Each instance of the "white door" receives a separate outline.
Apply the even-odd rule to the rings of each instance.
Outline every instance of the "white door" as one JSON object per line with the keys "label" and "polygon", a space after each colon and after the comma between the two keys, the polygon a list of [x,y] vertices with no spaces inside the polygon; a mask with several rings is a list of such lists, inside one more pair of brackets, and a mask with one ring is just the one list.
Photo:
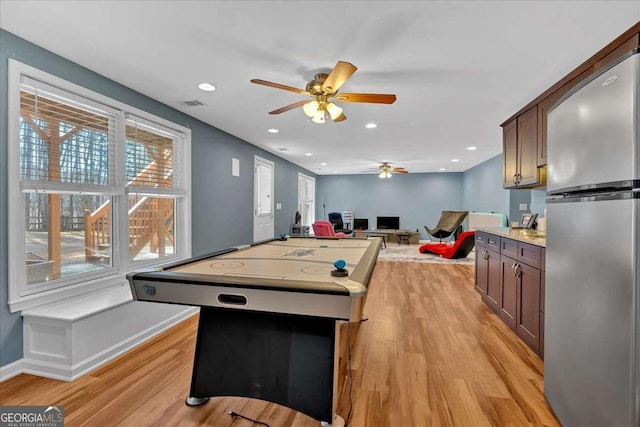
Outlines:
{"label": "white door", "polygon": [[274,185],[274,163],[255,155],[254,160],[254,226],[253,241],[257,242],[274,238],[274,203],[273,199]]}

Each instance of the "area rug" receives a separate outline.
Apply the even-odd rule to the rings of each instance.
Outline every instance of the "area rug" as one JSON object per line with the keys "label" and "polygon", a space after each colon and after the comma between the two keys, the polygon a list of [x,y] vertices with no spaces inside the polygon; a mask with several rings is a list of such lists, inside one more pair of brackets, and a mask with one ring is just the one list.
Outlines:
{"label": "area rug", "polygon": [[389,262],[405,262],[428,263],[459,264],[464,264],[471,265],[475,264],[475,250],[472,250],[470,254],[465,258],[459,259],[447,259],[438,255],[425,253],[425,254],[420,253],[419,250],[420,245],[400,245],[391,243],[381,249],[378,256],[378,261]]}

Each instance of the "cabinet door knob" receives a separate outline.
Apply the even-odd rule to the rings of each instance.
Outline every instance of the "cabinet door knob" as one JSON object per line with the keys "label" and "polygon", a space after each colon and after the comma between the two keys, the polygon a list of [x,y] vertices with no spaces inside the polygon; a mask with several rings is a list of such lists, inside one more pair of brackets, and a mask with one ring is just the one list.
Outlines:
{"label": "cabinet door knob", "polygon": [[517,185],[518,181],[517,183],[517,174],[514,174],[513,179],[512,178],[513,183]]}

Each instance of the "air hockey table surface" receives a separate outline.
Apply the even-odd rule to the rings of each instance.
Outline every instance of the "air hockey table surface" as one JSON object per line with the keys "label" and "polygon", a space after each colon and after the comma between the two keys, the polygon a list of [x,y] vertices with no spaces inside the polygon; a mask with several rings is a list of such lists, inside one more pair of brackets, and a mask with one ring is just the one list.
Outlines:
{"label": "air hockey table surface", "polygon": [[[234,248],[172,264],[159,268],[130,274],[129,279],[135,299],[146,301],[175,303],[180,304],[310,315],[355,321],[360,317],[367,286],[375,264],[380,246],[380,238],[357,238],[335,239],[311,238],[290,238],[284,241],[275,240],[250,246]],[[336,260],[345,260],[348,277],[335,277],[331,275]]]}

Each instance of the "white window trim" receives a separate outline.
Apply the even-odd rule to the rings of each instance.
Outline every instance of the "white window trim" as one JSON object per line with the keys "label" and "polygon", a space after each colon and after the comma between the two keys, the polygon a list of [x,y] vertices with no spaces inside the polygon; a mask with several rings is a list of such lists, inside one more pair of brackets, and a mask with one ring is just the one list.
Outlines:
{"label": "white window trim", "polygon": [[[8,203],[24,203],[19,167],[20,147],[16,142],[19,138],[20,95],[21,79],[26,77],[80,97],[92,100],[104,106],[118,111],[120,125],[118,137],[124,142],[124,125],[127,115],[146,121],[159,130],[163,130],[175,136],[181,136],[183,140],[183,147],[180,154],[180,180],[185,191],[176,200],[176,212],[181,212],[176,218],[176,255],[154,260],[136,261],[128,261],[128,251],[121,250],[120,245],[113,247],[114,267],[108,268],[98,277],[89,273],[79,282],[73,278],[66,282],[61,279],[59,287],[32,294],[21,294],[22,286],[26,279],[24,256],[24,209],[8,208],[9,234],[8,232],[9,266],[8,296],[9,310],[13,312],[58,302],[72,298],[93,293],[109,287],[120,286],[126,282],[126,274],[134,270],[190,257],[192,244],[191,227],[191,130],[187,128],[85,88],[9,58],[8,74]],[[128,242],[128,229],[122,225],[122,218],[126,218],[126,203],[113,203],[114,208],[119,205],[124,212],[113,216],[114,241]],[[124,176],[115,178],[119,186],[112,197],[126,199],[127,195],[124,188]],[[118,163],[117,170],[123,170],[123,153],[117,152],[116,157]]]}

